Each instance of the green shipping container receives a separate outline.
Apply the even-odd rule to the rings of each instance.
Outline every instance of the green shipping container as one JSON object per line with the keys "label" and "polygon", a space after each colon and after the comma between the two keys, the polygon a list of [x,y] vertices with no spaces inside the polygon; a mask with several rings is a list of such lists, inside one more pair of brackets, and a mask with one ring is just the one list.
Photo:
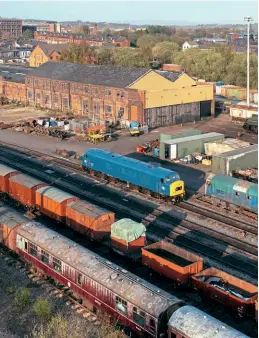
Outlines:
{"label": "green shipping container", "polygon": [[176,131],[172,134],[160,134],[160,144],[159,155],[160,159],[165,159],[165,145],[164,141],[180,138],[197,135],[199,135],[203,133],[199,130],[197,129],[193,129],[189,128],[191,129],[184,129],[177,131]]}

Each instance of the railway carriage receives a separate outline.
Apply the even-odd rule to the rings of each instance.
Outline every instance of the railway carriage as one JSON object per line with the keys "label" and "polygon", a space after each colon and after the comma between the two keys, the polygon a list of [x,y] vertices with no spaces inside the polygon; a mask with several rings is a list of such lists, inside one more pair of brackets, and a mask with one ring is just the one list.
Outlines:
{"label": "railway carriage", "polygon": [[211,196],[216,197],[217,199],[225,201],[233,204],[250,210],[258,214],[258,186],[257,184],[235,178],[229,176],[218,174],[219,175],[210,174],[206,181],[205,190],[205,194]]}
{"label": "railway carriage", "polygon": [[82,157],[82,167],[86,169],[91,173],[100,174],[107,179],[112,178],[123,182],[127,184],[127,186],[133,189],[137,189],[141,192],[145,193],[149,193],[155,197],[160,197],[168,199],[174,202],[177,202],[183,199],[185,194],[184,183],[180,178],[177,172],[147,163],[123,156],[119,154],[99,149],[89,149]]}

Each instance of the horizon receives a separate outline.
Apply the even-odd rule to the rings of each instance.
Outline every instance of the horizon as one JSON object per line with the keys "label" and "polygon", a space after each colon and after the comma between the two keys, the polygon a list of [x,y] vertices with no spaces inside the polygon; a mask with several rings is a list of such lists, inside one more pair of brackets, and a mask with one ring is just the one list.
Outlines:
{"label": "horizon", "polygon": [[[253,14],[254,24],[258,23],[258,3],[255,1],[230,1],[226,2],[220,1],[141,1],[100,1],[62,1],[62,7],[60,7],[60,1],[1,1],[1,17],[14,18],[25,20],[67,21],[77,21],[137,25],[157,25],[186,26],[209,25],[234,25],[245,24],[244,19],[245,15]],[[48,3],[52,7],[50,12]],[[229,18],[229,13],[231,13],[231,18]],[[224,11],[221,10],[224,5]],[[142,17],[145,12],[145,18]],[[36,5],[32,6],[32,2]],[[188,6],[188,11],[185,10]]]}

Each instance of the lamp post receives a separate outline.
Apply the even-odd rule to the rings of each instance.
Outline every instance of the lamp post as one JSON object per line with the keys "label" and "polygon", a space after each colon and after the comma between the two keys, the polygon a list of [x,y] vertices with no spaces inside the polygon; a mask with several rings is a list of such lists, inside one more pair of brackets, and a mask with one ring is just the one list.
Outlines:
{"label": "lamp post", "polygon": [[247,23],[247,105],[249,108],[250,102],[250,95],[249,91],[250,87],[249,85],[250,79],[250,61],[249,54],[250,44],[249,46],[250,38],[250,22],[253,21],[252,17],[250,16],[246,16],[248,17],[244,17],[244,19]]}

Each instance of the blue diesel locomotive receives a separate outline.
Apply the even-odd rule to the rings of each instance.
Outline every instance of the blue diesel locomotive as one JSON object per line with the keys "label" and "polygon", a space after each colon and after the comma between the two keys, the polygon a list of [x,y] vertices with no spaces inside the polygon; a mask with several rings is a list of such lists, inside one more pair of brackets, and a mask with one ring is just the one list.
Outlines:
{"label": "blue diesel locomotive", "polygon": [[97,149],[89,149],[82,157],[82,167],[86,169],[91,173],[101,173],[105,178],[109,179],[109,177],[125,182],[127,186],[133,189],[137,189],[144,193],[149,193],[153,196],[158,198],[160,197],[171,200],[173,202],[178,202],[184,198],[185,191],[184,188],[184,182],[180,178],[177,172],[171,171],[171,170],[159,167],[114,153],[105,150]]}
{"label": "blue diesel locomotive", "polygon": [[258,184],[253,183],[228,176],[219,174],[212,174],[206,179],[205,192],[206,195],[213,196],[219,199],[250,210],[258,214]]}

